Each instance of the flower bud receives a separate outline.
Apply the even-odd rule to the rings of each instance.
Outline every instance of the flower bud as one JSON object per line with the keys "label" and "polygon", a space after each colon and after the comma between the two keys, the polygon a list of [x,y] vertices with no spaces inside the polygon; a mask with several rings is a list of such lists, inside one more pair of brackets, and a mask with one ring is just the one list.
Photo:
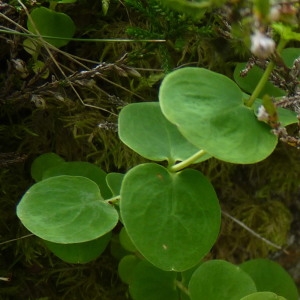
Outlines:
{"label": "flower bud", "polygon": [[275,44],[274,40],[257,30],[251,37],[251,49],[250,49],[253,54],[259,58],[264,59],[268,58],[274,51],[275,49]]}

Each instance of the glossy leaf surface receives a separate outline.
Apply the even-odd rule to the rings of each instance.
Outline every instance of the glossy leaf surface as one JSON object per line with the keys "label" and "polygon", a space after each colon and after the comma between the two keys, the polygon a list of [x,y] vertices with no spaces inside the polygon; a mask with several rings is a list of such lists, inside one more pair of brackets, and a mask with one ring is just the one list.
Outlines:
{"label": "glossy leaf surface", "polygon": [[289,300],[297,300],[299,296],[298,293],[297,288],[294,282],[291,277],[280,265],[275,262],[265,259],[255,259],[246,262],[240,265],[241,270],[242,269],[250,275],[254,281],[257,287],[257,291],[269,291],[284,297]]}
{"label": "glossy leaf surface", "polygon": [[65,162],[51,168],[48,168],[43,174],[43,179],[45,179],[56,176],[65,175],[80,176],[85,177],[93,181],[97,184],[100,189],[101,195],[104,199],[110,198],[112,194],[106,183],[106,178],[107,174],[97,166],[87,162],[75,161],[73,162]]}
{"label": "glossy leaf surface", "polygon": [[182,271],[188,269],[197,264],[202,257],[210,250],[218,235],[220,226],[220,208],[216,194],[210,182],[198,171],[189,169],[176,173],[171,173],[163,167],[153,163],[139,165],[132,169],[126,174],[122,184],[120,208],[122,220],[129,236],[133,243],[146,259],[156,266],[164,270],[171,270]]}
{"label": "glossy leaf surface", "polygon": [[133,300],[178,300],[178,294],[175,283],[176,276],[176,272],[166,272],[161,270],[157,268],[145,261],[141,261],[135,268],[130,282],[129,288],[130,294]]}
{"label": "glossy leaf surface", "polygon": [[17,207],[17,214],[25,227],[40,238],[56,243],[79,243],[92,240],[104,235],[113,229],[118,221],[118,213],[111,205],[103,201],[98,187],[96,183],[85,177],[63,175],[49,178],[35,184],[25,193]]}
{"label": "glossy leaf surface", "polygon": [[[124,143],[145,158],[157,161],[167,160],[170,162],[181,161],[186,159],[197,152],[202,149],[194,146],[184,138],[175,125],[171,123],[165,118],[160,109],[159,103],[155,102],[149,102],[147,103],[137,103],[128,105],[122,109],[119,118],[119,137]],[[202,160],[204,160],[210,157],[209,155],[205,155]]]}
{"label": "glossy leaf surface", "polygon": [[257,291],[254,282],[250,276],[240,268],[228,262],[221,260],[211,260],[203,263],[194,273],[191,278],[189,285],[189,289],[191,300],[197,300],[201,299],[210,300],[239,300],[243,297]]}
{"label": "glossy leaf surface", "polygon": [[120,195],[120,191],[122,182],[124,177],[124,174],[118,173],[113,173],[115,172],[107,174],[106,178],[106,182],[108,186],[111,191],[111,192],[114,197]]}
{"label": "glossy leaf surface", "polygon": [[[72,38],[75,32],[75,25],[71,18],[67,15],[63,13],[56,12],[47,8],[43,7],[39,7],[32,10],[30,14],[31,20],[28,18],[27,25],[28,30],[36,34],[39,34],[45,36],[54,37],[54,39],[50,38],[45,38],[46,41],[54,46],[59,47],[65,46],[69,42],[68,38]],[[63,39],[55,39],[55,37],[60,38],[65,38]]]}
{"label": "glossy leaf surface", "polygon": [[167,75],[161,84],[159,95],[161,108],[164,114],[172,123],[176,124],[182,134],[192,143],[198,147],[203,149],[213,156],[221,160],[233,163],[254,163],[263,160],[272,153],[277,143],[277,138],[271,134],[269,126],[257,120],[252,109],[243,105],[243,94],[236,84],[225,76],[200,68],[184,68],[175,71]]}
{"label": "glossy leaf surface", "polygon": [[120,261],[118,265],[118,273],[122,281],[128,284],[130,284],[132,280],[133,274],[135,267],[139,264],[141,260],[139,259],[134,255],[125,255]]}
{"label": "glossy leaf surface", "polygon": [[[244,77],[240,76],[240,72],[246,67],[246,63],[238,63],[234,71],[234,79],[241,89],[250,94],[253,92],[257,85],[264,72],[265,71],[261,69],[257,66],[254,66]],[[259,97],[263,97],[266,93],[267,94],[274,97],[279,97],[285,95],[285,92],[272,84],[272,83],[268,81],[262,90],[259,95]]]}
{"label": "glossy leaf surface", "polygon": [[43,177],[43,173],[48,169],[56,166],[64,162],[64,159],[58,155],[54,153],[45,153],[36,158],[33,162],[31,166],[31,175],[33,179],[37,182],[37,181],[41,181]]}

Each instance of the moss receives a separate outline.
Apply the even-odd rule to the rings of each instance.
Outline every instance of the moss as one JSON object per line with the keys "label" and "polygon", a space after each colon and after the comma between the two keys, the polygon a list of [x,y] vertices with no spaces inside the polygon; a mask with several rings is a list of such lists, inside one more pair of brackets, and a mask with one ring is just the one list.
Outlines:
{"label": "moss", "polygon": [[[21,225],[15,214],[16,205],[24,193],[33,182],[29,176],[31,162],[37,156],[46,152],[55,152],[69,161],[74,160],[89,161],[101,167],[108,172],[115,171],[124,172],[145,160],[121,143],[116,132],[118,112],[127,103],[143,101],[158,101],[158,86],[165,73],[179,66],[188,65],[204,67],[231,76],[233,63],[245,55],[245,46],[238,40],[235,44],[221,33],[224,25],[215,12],[206,14],[202,20],[194,21],[163,7],[156,1],[129,0],[124,2],[111,1],[107,15],[102,14],[100,1],[82,0],[74,4],[57,6],[59,10],[67,12],[75,21],[78,37],[93,38],[127,38],[166,39],[165,43],[134,42],[128,43],[109,42],[105,43],[87,43],[71,42],[59,53],[54,52],[54,57],[64,71],[66,77],[61,73],[45,51],[41,52],[40,59],[48,63],[52,77],[45,79],[37,77],[32,83],[33,73],[26,79],[22,79],[6,61],[18,57],[30,66],[30,58],[23,48],[21,39],[6,35],[8,43],[1,40],[0,67],[0,206],[0,234],[2,242],[18,239],[9,243],[0,244],[0,276],[7,276],[12,272],[12,282],[1,284],[0,291],[1,299],[37,299],[43,297],[50,299],[126,299],[127,288],[117,278],[117,262],[108,251],[94,262],[84,265],[72,265],[61,262],[48,251],[39,239],[32,236],[22,239],[28,233]],[[211,159],[196,167],[210,178],[218,194],[223,210],[242,222],[260,235],[281,246],[286,244],[292,218],[289,208],[295,200],[299,187],[299,152],[295,149],[280,144],[276,151],[266,160],[254,165],[238,166]],[[277,250],[251,234],[224,215],[220,237],[210,256],[240,262],[249,258],[265,256]],[[25,20],[15,8],[11,6],[8,16],[24,26]],[[11,27],[11,23],[4,21],[3,26]],[[11,4],[18,5],[17,1],[10,1]]]}

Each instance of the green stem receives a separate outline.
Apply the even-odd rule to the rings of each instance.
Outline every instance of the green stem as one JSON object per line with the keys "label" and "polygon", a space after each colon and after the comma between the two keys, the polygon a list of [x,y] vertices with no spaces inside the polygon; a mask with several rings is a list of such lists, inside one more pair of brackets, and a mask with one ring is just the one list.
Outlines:
{"label": "green stem", "polygon": [[192,164],[197,160],[207,153],[205,150],[201,150],[199,151],[187,159],[181,162],[170,167],[169,169],[171,172],[175,172],[179,171]]}
{"label": "green stem", "polygon": [[[251,107],[264,87],[268,80],[270,75],[273,70],[275,66],[275,64],[273,60],[271,60],[266,69],[260,80],[255,89],[248,100],[245,103],[246,106]],[[278,45],[276,50],[278,54],[279,53],[280,53],[285,46],[287,42],[287,41],[281,38]]]}
{"label": "green stem", "polygon": [[189,292],[187,288],[181,283],[183,282],[181,282],[177,280],[176,279],[175,283],[178,288],[185,294],[188,296],[189,296]]}

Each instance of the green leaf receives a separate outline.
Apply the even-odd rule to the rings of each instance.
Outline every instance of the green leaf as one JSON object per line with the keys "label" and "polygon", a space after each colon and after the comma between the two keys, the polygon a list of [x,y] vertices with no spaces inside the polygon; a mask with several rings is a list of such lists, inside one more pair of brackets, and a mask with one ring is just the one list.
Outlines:
{"label": "green leaf", "polygon": [[58,257],[64,261],[68,263],[79,263],[83,264],[94,260],[103,253],[110,240],[111,236],[111,231],[103,236],[94,240],[82,243],[68,244],[60,244],[47,241],[44,241],[45,245]]}
{"label": "green leaf", "polygon": [[102,11],[104,16],[106,15],[110,5],[110,0],[102,0]]}
{"label": "green leaf", "polygon": [[33,179],[37,182],[37,181],[41,181],[43,177],[43,173],[47,170],[64,162],[64,159],[62,158],[58,155],[54,153],[45,153],[36,158],[33,162],[31,166],[31,175]]}
{"label": "green leaf", "polygon": [[113,196],[114,197],[120,195],[121,185],[125,174],[117,173],[112,172],[112,173],[107,174],[106,179],[107,186],[109,187]]}
{"label": "green leaf", "polygon": [[71,18],[67,15],[63,13],[56,12],[47,8],[43,7],[39,7],[32,10],[30,14],[30,18],[28,18],[27,25],[28,30],[35,34],[39,34],[44,36],[55,37],[53,38],[44,38],[47,42],[54,46],[59,48],[68,44],[70,38],[72,38],[75,32],[75,25]]}
{"label": "green leaf", "polygon": [[176,125],[185,138],[198,147],[203,149],[213,156],[217,158],[228,162],[245,164],[258,162],[264,159],[272,153],[277,143],[277,138],[270,131],[270,127],[256,119],[253,110],[243,105],[243,94],[236,84],[228,78],[220,74],[205,69],[188,67],[174,71],[166,76],[162,83],[159,93],[160,103],[162,111],[167,118]]}
{"label": "green leaf", "polygon": [[287,300],[287,299],[270,292],[257,292],[255,293],[254,293],[242,298],[241,300]]}
{"label": "green leaf", "polygon": [[257,287],[257,291],[269,291],[284,297],[289,300],[297,300],[299,296],[296,286],[289,274],[278,264],[272,261],[265,259],[255,259],[246,262],[240,265],[241,270],[242,269],[250,275],[254,281]]}
{"label": "green leaf", "polygon": [[133,243],[132,242],[125,228],[123,227],[120,232],[119,235],[120,244],[121,244],[124,249],[130,252],[136,252],[137,250]]}
{"label": "green leaf", "polygon": [[33,56],[38,52],[38,44],[34,41],[31,39],[28,38],[23,41],[23,46],[24,50]]}
{"label": "green leaf", "polygon": [[168,7],[177,11],[177,12],[186,14],[191,17],[195,19],[200,20],[204,15],[208,8],[211,6],[210,1],[197,1],[177,0],[161,0],[162,4]]}
{"label": "green leaf", "polygon": [[164,270],[171,270],[182,271],[188,269],[197,264],[202,257],[208,253],[218,236],[220,225],[220,208],[216,194],[210,182],[198,171],[189,169],[176,173],[171,173],[163,167],[153,163],[137,165],[125,175],[121,190],[120,208],[122,220],[129,236],[133,243],[146,259],[156,266]]}
{"label": "green leaf", "polygon": [[275,31],[285,40],[288,41],[293,40],[300,41],[300,33],[299,33],[292,31],[292,30],[291,26],[285,25],[281,23],[273,23],[272,26]]}
{"label": "green leaf", "polygon": [[211,260],[203,263],[193,274],[189,284],[189,291],[191,300],[197,300],[201,299],[210,300],[239,300],[243,297],[252,293],[256,292],[255,284],[249,275],[240,268],[228,262],[220,260]]}
{"label": "green leaf", "polygon": [[188,295],[187,291],[190,280],[193,274],[199,267],[203,262],[202,261],[195,266],[194,267],[183,272],[181,272],[181,285],[185,287],[185,290],[180,290],[180,296],[181,296],[180,300],[190,300],[190,298]]}
{"label": "green leaf", "polygon": [[32,71],[33,70],[35,74],[40,74],[40,77],[44,79],[48,78],[50,72],[48,68],[45,68],[45,63],[39,60],[38,60],[36,61],[35,61],[32,67]]}
{"label": "green leaf", "polygon": [[25,227],[40,238],[56,243],[65,243],[65,244],[86,242],[102,236],[112,230],[118,222],[118,213],[113,207],[102,199],[99,188],[96,183],[87,178],[79,176],[71,176],[64,175],[49,178],[35,184],[25,193],[17,207],[17,214]]}
{"label": "green leaf", "polygon": [[118,273],[121,280],[127,284],[130,284],[132,280],[134,270],[141,260],[139,259],[134,255],[125,255],[120,261],[118,267]]}
{"label": "green leaf", "polygon": [[[143,157],[156,161],[168,160],[170,162],[181,161],[186,159],[197,152],[201,149],[194,146],[185,139],[178,130],[176,126],[169,122],[163,115],[157,102],[149,102],[147,103],[137,103],[128,105],[123,108],[119,116],[119,136],[123,143],[124,143]],[[204,160],[210,157],[209,155],[205,155],[202,160]]]}
{"label": "green leaf", "polygon": [[[242,89],[247,93],[251,94],[255,89],[258,83],[264,72],[264,70],[263,70],[257,66],[253,66],[250,71],[249,71],[245,77],[240,77],[240,72],[246,67],[246,63],[238,63],[235,68],[234,73],[234,79],[241,89]],[[285,91],[282,90],[275,86],[270,82],[268,81],[258,96],[258,97],[262,98],[265,94],[267,94],[274,97],[280,97],[286,95]]]}
{"label": "green leaf", "polygon": [[119,234],[114,234],[111,240],[110,247],[110,253],[115,259],[120,260],[125,256],[133,253],[131,253],[125,250],[121,245],[119,239]]}
{"label": "green leaf", "polygon": [[135,268],[130,282],[129,288],[130,294],[133,300],[178,300],[178,293],[176,289],[176,283],[175,285],[176,276],[176,272],[166,272],[159,269],[153,266],[149,263],[145,261],[141,261]]}
{"label": "green leaf", "polygon": [[43,174],[43,180],[51,177],[63,175],[81,176],[86,177],[95,182],[99,186],[101,194],[105,199],[109,199],[112,195],[112,194],[106,183],[106,178],[107,174],[97,166],[87,162],[76,161],[74,162],[63,162],[56,166],[47,169]]}
{"label": "green leaf", "polygon": [[298,48],[286,48],[282,50],[281,55],[286,65],[290,68],[292,67],[295,59],[297,59],[300,55],[300,49]]}

